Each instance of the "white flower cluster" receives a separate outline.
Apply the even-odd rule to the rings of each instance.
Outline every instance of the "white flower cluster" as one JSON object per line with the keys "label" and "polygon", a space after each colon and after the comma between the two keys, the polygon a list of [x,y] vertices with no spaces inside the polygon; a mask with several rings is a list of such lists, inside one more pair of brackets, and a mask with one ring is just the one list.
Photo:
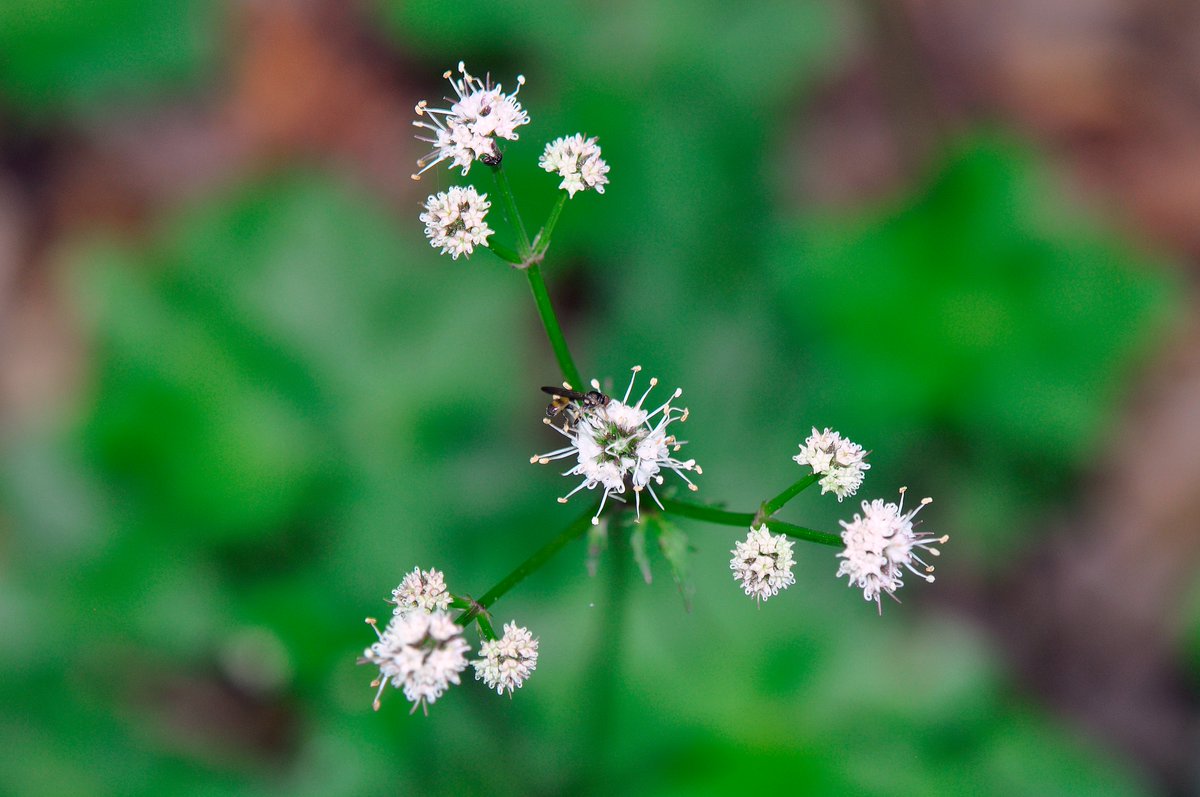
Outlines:
{"label": "white flower cluster", "polygon": [[746,595],[755,597],[760,603],[796,582],[792,570],[794,563],[792,552],[794,543],[782,535],[772,535],[765,524],[756,529],[751,529],[746,539],[736,544],[730,564],[735,579],[741,582]]}
{"label": "white flower cluster", "polygon": [[488,237],[494,232],[486,223],[486,216],[490,205],[485,194],[479,194],[473,186],[453,186],[446,192],[440,192],[428,197],[425,204],[425,211],[418,217],[425,225],[425,233],[432,247],[439,248],[441,254],[449,253],[455,261],[461,255],[472,255],[475,246],[487,246]]}
{"label": "white flower cluster", "polygon": [[561,137],[546,145],[544,152],[540,158],[539,165],[547,172],[556,173],[563,178],[558,188],[567,191],[572,198],[579,191],[592,188],[598,193],[603,194],[605,185],[609,182],[606,176],[610,169],[608,165],[601,157],[601,150],[595,137],[585,139],[583,135],[578,133],[572,136]]}
{"label": "white flower cluster", "polygon": [[392,614],[399,615],[415,611],[427,613],[447,610],[452,598],[446,586],[443,573],[435,569],[424,571],[415,567],[412,572],[405,575],[400,585],[392,591],[392,603],[396,604]]}
{"label": "white flower cluster", "polygon": [[[933,546],[948,541],[948,536],[936,537],[914,531],[913,517],[933,499],[925,498],[912,510],[904,512],[903,503],[906,490],[902,487],[900,503],[885,502],[881,499],[862,503],[862,515],[856,513],[851,522],[840,521],[844,530],[841,535],[845,548],[837,557],[842,559],[836,577],[848,576],[850,586],[862,589],[866,601],[874,600],[881,611],[880,594],[885,592],[892,596],[902,586],[905,569],[929,582],[934,581],[933,568],[920,558],[919,548],[934,556],[939,556],[939,550]],[[921,565],[919,571],[913,564]]]}
{"label": "white flower cluster", "polygon": [[864,472],[872,467],[864,461],[867,454],[861,447],[828,428],[819,433],[814,426],[812,433],[800,447],[801,452],[793,458],[800,465],[809,465],[816,474],[823,475],[819,482],[823,493],[833,492],[840,501],[856,492],[864,480]]}
{"label": "white flower cluster", "polygon": [[413,124],[428,131],[433,137],[417,136],[434,147],[430,153],[418,160],[419,172],[413,175],[414,179],[440,162],[449,160],[451,167],[461,167],[464,177],[475,160],[480,160],[489,165],[498,165],[502,156],[495,139],[515,140],[519,138],[515,129],[529,122],[529,117],[515,98],[524,82],[524,76],[517,76],[518,89],[511,94],[505,94],[499,84],[493,86],[488,75],[483,81],[467,73],[464,63],[460,61],[457,69],[462,77],[455,79],[449,69],[442,76],[451,82],[457,96],[456,101],[448,98],[449,108],[431,108],[424,99],[416,105],[417,120]]}
{"label": "white flower cluster", "polygon": [[[450,685],[460,683],[459,674],[468,666],[465,656],[470,647],[462,635],[462,628],[453,622],[446,612],[438,610],[431,613],[415,611],[395,615],[383,632],[376,631],[379,640],[364,651],[363,662],[379,666],[381,676],[371,683],[379,688],[372,706],[378,711],[382,692],[388,683],[402,690],[406,698],[413,703],[413,712],[419,706],[427,707],[438,699]],[[368,620],[374,628],[374,620]]]}
{"label": "white flower cluster", "polygon": [[[427,572],[415,567],[392,592],[393,617],[381,633],[374,618],[367,619],[379,639],[365,651],[358,663],[378,666],[381,675],[371,683],[378,689],[372,706],[378,711],[382,693],[388,682],[400,689],[416,710],[420,706],[427,710],[449,687],[460,683],[460,674],[468,665],[466,655],[471,649],[462,635],[464,629],[453,621],[447,611],[453,598],[446,585],[442,572],[432,568]],[[538,642],[529,631],[514,622],[506,625],[502,639],[483,641],[480,652],[483,658],[473,662],[477,680],[482,678],[489,688],[500,693],[520,688],[536,667]]]}
{"label": "white flower cluster", "polygon": [[483,658],[472,662],[477,680],[482,679],[489,689],[495,689],[499,695],[507,690],[510,696],[515,689],[520,688],[536,667],[538,658],[538,640],[533,637],[529,630],[513,622],[505,624],[503,636],[497,640],[489,640],[482,643],[480,653]]}
{"label": "white flower cluster", "polygon": [[[608,498],[616,495],[619,501],[629,486],[633,489],[639,518],[641,490],[648,490],[655,502],[661,505],[652,485],[663,483],[662,470],[671,470],[681,477],[693,491],[697,489],[683,471],[703,472],[693,458],[685,461],[673,457],[671,452],[679,452],[683,443],[667,433],[668,426],[675,421],[684,422],[688,415],[688,410],[670,406],[683,392],[678,388],[664,404],[651,411],[644,409],[642,405],[659,380],[652,378],[648,390],[632,405],[629,397],[640,366],[635,365],[628,389],[620,401],[606,397],[606,403],[579,409],[575,414],[575,421],[562,428],[550,425],[569,440],[568,446],[530,458],[532,463],[546,464],[552,461],[573,458],[577,463],[562,475],[583,477],[583,481],[559,501],[563,503],[580,490],[603,487],[603,497],[592,523],[596,524]],[[599,392],[599,383],[593,380],[592,387]]]}

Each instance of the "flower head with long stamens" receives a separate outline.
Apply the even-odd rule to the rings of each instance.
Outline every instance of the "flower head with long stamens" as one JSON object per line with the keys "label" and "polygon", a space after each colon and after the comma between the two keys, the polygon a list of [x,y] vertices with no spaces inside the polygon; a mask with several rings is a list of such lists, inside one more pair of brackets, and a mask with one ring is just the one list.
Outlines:
{"label": "flower head with long stamens", "polygon": [[603,195],[608,179],[609,166],[601,157],[601,150],[595,137],[585,139],[583,135],[578,133],[572,136],[561,137],[547,144],[538,164],[547,172],[556,173],[563,178],[558,188],[567,191],[571,198],[579,191],[591,188]]}
{"label": "flower head with long stamens", "polygon": [[518,627],[515,621],[504,625],[504,634],[500,639],[484,641],[480,649],[481,659],[472,662],[477,680],[482,679],[488,687],[501,695],[506,689],[511,696],[514,690],[521,687],[536,667],[538,658],[538,641],[525,627]]}
{"label": "flower head with long stamens", "polygon": [[446,611],[452,599],[451,595],[446,586],[443,573],[435,569],[424,571],[415,567],[412,572],[405,575],[399,586],[392,591],[393,615],[400,615],[416,611],[431,613],[435,611]]}
{"label": "flower head with long stamens", "polygon": [[946,543],[950,537],[915,532],[913,519],[932,499],[924,498],[917,507],[905,512],[903,506],[906,488],[901,488],[899,504],[876,499],[870,502],[862,501],[862,515],[856,513],[852,521],[840,523],[844,530],[841,535],[846,548],[837,555],[841,560],[836,576],[849,576],[849,586],[862,588],[865,600],[874,600],[881,611],[880,595],[885,592],[894,598],[895,591],[903,586],[904,569],[929,582],[934,582],[933,567],[921,558],[920,550],[937,557],[941,552],[933,545]]}
{"label": "flower head with long stamens", "polygon": [[487,247],[487,241],[494,231],[487,225],[486,216],[490,205],[485,194],[479,194],[473,186],[453,186],[446,192],[440,192],[428,197],[425,204],[425,211],[418,217],[425,225],[425,233],[432,247],[439,248],[441,254],[450,254],[455,261],[461,255],[471,256],[476,246]]}
{"label": "flower head with long stamens", "polygon": [[433,704],[450,686],[461,682],[459,675],[468,665],[465,655],[471,649],[462,635],[462,628],[454,623],[447,613],[439,610],[432,613],[416,611],[394,616],[385,629],[380,633],[373,617],[366,620],[377,632],[378,641],[366,649],[360,663],[369,663],[379,667],[380,675],[371,685],[379,687],[372,707],[379,710],[381,694],[388,683],[402,690],[406,698],[413,703],[413,710]]}
{"label": "flower head with long stamens", "polygon": [[507,95],[500,84],[492,85],[489,74],[482,80],[469,74],[460,60],[458,70],[461,77],[455,78],[453,71],[447,70],[442,76],[452,83],[457,99],[446,98],[449,108],[431,108],[424,99],[416,105],[417,120],[413,124],[429,134],[417,138],[432,145],[434,150],[418,160],[419,171],[412,178],[419,179],[420,175],[442,161],[449,161],[452,168],[461,167],[464,177],[475,159],[494,166],[499,164],[502,156],[495,139],[518,140],[516,128],[529,122],[529,115],[515,98],[525,81],[523,76],[517,76],[517,90]]}
{"label": "flower head with long stamens", "polygon": [[730,565],[735,579],[741,582],[746,595],[755,597],[760,603],[796,582],[792,570],[794,563],[792,552],[794,543],[782,535],[772,535],[767,526],[763,525],[756,529],[751,529],[746,539],[736,543]]}
{"label": "flower head with long stamens", "polygon": [[821,433],[814,427],[811,434],[800,447],[801,452],[793,458],[800,465],[809,465],[816,474],[824,476],[820,480],[822,494],[833,491],[840,502],[857,491],[864,480],[865,471],[872,467],[864,461],[868,453],[860,446],[843,437],[837,432],[827,428]]}
{"label": "flower head with long stamens", "polygon": [[[592,524],[597,523],[608,497],[619,501],[628,488],[632,488],[639,518],[641,492],[646,489],[661,508],[654,486],[665,482],[661,471],[670,470],[680,476],[692,490],[698,489],[683,472],[688,471],[703,472],[693,459],[681,460],[674,457],[684,443],[667,431],[671,423],[686,421],[689,411],[671,405],[683,392],[678,388],[665,403],[649,412],[642,406],[659,380],[652,378],[648,390],[634,403],[630,403],[630,397],[640,366],[635,366],[628,388],[621,400],[611,399],[606,404],[578,409],[573,421],[562,428],[550,426],[568,439],[569,445],[531,458],[532,463],[546,464],[552,461],[574,458],[577,463],[562,475],[583,477],[583,481],[559,501],[563,503],[580,490],[602,488],[603,496]],[[593,379],[592,387],[599,392],[599,383]]]}

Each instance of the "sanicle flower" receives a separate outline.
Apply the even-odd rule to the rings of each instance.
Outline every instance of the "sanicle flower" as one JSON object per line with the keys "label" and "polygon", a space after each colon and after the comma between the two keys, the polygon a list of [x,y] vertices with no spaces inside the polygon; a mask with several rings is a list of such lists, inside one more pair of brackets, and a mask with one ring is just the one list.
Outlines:
{"label": "sanicle flower", "polygon": [[486,224],[486,216],[490,205],[485,194],[479,194],[473,186],[455,186],[446,191],[429,196],[425,204],[425,211],[418,217],[425,225],[425,234],[434,248],[440,248],[442,254],[449,253],[456,261],[459,255],[472,255],[475,246],[487,246],[487,241],[494,231]]}
{"label": "sanicle flower", "polygon": [[445,98],[451,105],[447,108],[431,108],[424,99],[416,105],[417,120],[412,124],[429,132],[433,137],[418,136],[418,139],[433,145],[433,151],[418,160],[419,172],[412,177],[418,180],[420,175],[442,161],[449,160],[451,167],[461,167],[464,177],[475,160],[480,160],[489,165],[499,165],[502,155],[495,141],[497,137],[509,140],[519,139],[516,128],[529,122],[529,117],[515,98],[525,81],[523,76],[517,76],[517,91],[505,95],[500,84],[492,85],[489,74],[482,80],[467,73],[464,63],[460,61],[457,68],[462,77],[455,79],[449,69],[443,75],[454,89],[458,99]]}
{"label": "sanicle flower", "polygon": [[819,433],[814,426],[811,434],[800,447],[801,452],[793,458],[798,464],[810,466],[815,474],[822,475],[820,482],[822,493],[834,492],[840,502],[846,497],[854,494],[863,483],[865,472],[872,466],[864,461],[867,454],[861,447],[828,428]]}
{"label": "sanicle flower", "polygon": [[424,571],[415,567],[412,572],[405,575],[399,586],[392,591],[393,614],[398,615],[416,611],[431,613],[435,611],[446,611],[452,599],[451,595],[446,586],[443,573],[435,569]]}
{"label": "sanicle flower", "polygon": [[566,137],[561,137],[546,145],[544,152],[540,158],[539,164],[545,171],[558,174],[562,179],[559,188],[567,191],[572,198],[579,191],[591,188],[603,195],[608,179],[609,166],[601,157],[601,150],[595,137],[585,139],[581,133]]}
{"label": "sanicle flower", "polygon": [[371,685],[379,688],[372,706],[378,711],[382,692],[389,682],[402,690],[406,698],[413,703],[413,710],[433,704],[452,684],[460,684],[460,674],[468,665],[465,655],[470,649],[462,634],[462,628],[454,623],[447,613],[441,610],[430,613],[416,611],[395,615],[382,633],[373,618],[367,619],[378,635],[378,641],[366,649],[360,662],[379,666],[380,676]]}
{"label": "sanicle flower", "polygon": [[736,543],[730,565],[735,579],[741,582],[746,595],[754,597],[760,602],[768,599],[795,582],[792,570],[794,563],[792,552],[794,543],[782,535],[772,535],[765,524],[756,529],[751,529],[745,540]]}
{"label": "sanicle flower", "polygon": [[481,659],[472,662],[477,680],[482,679],[487,686],[501,694],[506,690],[511,694],[516,689],[521,687],[536,667],[538,658],[538,640],[532,636],[529,630],[513,622],[505,624],[501,639],[484,641],[480,649]]}
{"label": "sanicle flower", "polygon": [[[652,486],[663,483],[662,470],[671,470],[681,477],[692,491],[697,489],[683,471],[703,472],[694,459],[680,460],[671,456],[685,444],[666,432],[670,424],[687,420],[688,411],[670,405],[683,391],[678,388],[665,403],[650,412],[642,405],[659,380],[652,378],[648,389],[634,404],[629,403],[634,382],[641,367],[636,365],[628,387],[621,400],[609,399],[606,404],[580,409],[564,428],[550,426],[568,439],[569,445],[531,458],[530,462],[544,464],[557,460],[576,458],[576,464],[562,475],[583,477],[581,483],[558,501],[564,503],[581,489],[603,488],[603,497],[593,521],[595,525],[608,497],[623,495],[630,486],[634,492],[636,509],[640,518],[640,497],[642,490],[647,490],[656,503],[662,506]],[[592,387],[599,391],[599,383],[593,380]]]}
{"label": "sanicle flower", "polygon": [[[849,585],[862,589],[865,600],[874,600],[881,611],[880,594],[885,592],[893,597],[896,590],[903,586],[904,569],[929,582],[934,582],[933,568],[920,557],[920,548],[932,556],[938,556],[940,552],[934,545],[947,543],[949,537],[916,532],[912,521],[921,509],[933,501],[929,498],[923,499],[916,508],[904,513],[903,504],[906,488],[901,488],[899,504],[876,499],[870,502],[862,501],[862,515],[856,513],[852,521],[840,523],[844,530],[841,535],[846,548],[837,555],[841,560],[836,576],[849,576]],[[922,566],[918,570],[913,563]]]}

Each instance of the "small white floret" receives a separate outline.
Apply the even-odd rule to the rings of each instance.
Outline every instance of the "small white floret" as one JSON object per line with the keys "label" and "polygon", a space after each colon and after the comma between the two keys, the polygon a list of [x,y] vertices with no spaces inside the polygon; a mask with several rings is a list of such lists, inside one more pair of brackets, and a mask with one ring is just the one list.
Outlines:
{"label": "small white floret", "polygon": [[547,172],[554,173],[563,178],[558,188],[567,191],[571,198],[579,191],[591,188],[602,195],[608,182],[607,174],[610,167],[601,157],[601,149],[596,143],[595,137],[585,139],[581,133],[571,136],[561,137],[547,144],[538,164]]}
{"label": "small white floret", "polygon": [[462,629],[443,611],[428,613],[416,611],[394,616],[384,631],[380,632],[373,619],[367,619],[378,635],[378,641],[366,649],[360,662],[379,666],[380,675],[371,685],[379,688],[372,706],[378,710],[382,693],[388,683],[402,690],[406,698],[413,703],[413,712],[420,706],[427,710],[451,685],[460,683],[460,674],[468,665],[465,654],[469,652],[469,645],[462,636]]}
{"label": "small white floret", "polygon": [[841,560],[836,576],[848,576],[850,586],[862,589],[865,600],[875,601],[881,613],[880,594],[885,593],[894,598],[894,593],[902,587],[905,570],[928,582],[934,581],[933,567],[921,558],[922,550],[935,557],[941,552],[933,545],[947,543],[948,536],[935,537],[931,534],[916,532],[912,520],[932,499],[924,498],[916,508],[904,513],[903,504],[906,490],[902,488],[899,503],[886,502],[880,499],[862,503],[862,514],[856,513],[851,521],[841,521],[844,550],[837,555]]}
{"label": "small white floret", "polygon": [[447,610],[452,599],[451,595],[446,586],[443,573],[435,569],[424,571],[415,567],[411,573],[406,574],[399,586],[393,590],[391,602],[395,604],[393,615],[404,614],[413,611],[429,613]]}
{"label": "small white floret", "polygon": [[799,465],[809,465],[814,473],[822,476],[819,482],[823,493],[833,492],[840,501],[856,492],[864,481],[865,471],[872,467],[864,460],[868,453],[860,446],[828,428],[819,433],[814,426],[811,434],[800,447],[801,452],[793,458]]}
{"label": "small white floret", "polygon": [[431,195],[427,198],[423,213],[418,217],[425,225],[425,233],[432,247],[440,249],[441,254],[450,254],[455,261],[460,255],[470,256],[476,246],[487,247],[487,241],[494,231],[487,225],[486,216],[490,205],[485,194],[480,194],[471,186],[454,186],[447,191]]}
{"label": "small white floret", "polygon": [[538,640],[532,636],[529,630],[512,622],[504,625],[504,634],[500,639],[484,641],[480,649],[481,659],[472,662],[477,680],[482,679],[487,686],[502,695],[507,689],[510,696],[515,689],[520,688],[536,668],[538,657]]}
{"label": "small white floret", "polygon": [[449,161],[451,167],[460,167],[464,176],[476,159],[493,166],[500,164],[502,154],[496,142],[497,138],[516,141],[519,137],[515,129],[529,122],[529,116],[516,98],[524,81],[523,75],[517,77],[518,89],[510,94],[503,93],[501,84],[491,84],[490,75],[481,80],[466,72],[464,62],[459,62],[457,79],[449,69],[442,75],[451,83],[456,95],[448,108],[431,108],[425,100],[416,105],[418,120],[413,124],[427,133],[417,138],[432,145],[432,151],[418,160],[419,172],[412,177],[419,180],[420,174],[443,161]]}
{"label": "small white floret", "polygon": [[671,406],[683,391],[677,389],[665,403],[651,410],[644,409],[644,403],[658,382],[656,378],[650,380],[650,386],[636,402],[631,402],[631,393],[640,367],[635,367],[628,387],[621,399],[606,397],[607,403],[590,407],[577,406],[571,416],[573,420],[564,427],[549,425],[557,432],[567,438],[567,446],[531,458],[531,462],[545,464],[553,461],[574,459],[575,464],[562,475],[582,477],[582,481],[558,501],[563,503],[580,490],[601,488],[603,492],[599,508],[593,520],[595,525],[608,499],[622,500],[629,488],[633,490],[636,515],[640,519],[640,498],[644,490],[662,508],[654,487],[664,483],[663,471],[672,471],[693,490],[697,489],[684,472],[700,470],[694,459],[682,460],[673,456],[685,443],[667,432],[671,424],[686,420],[688,410]]}
{"label": "small white floret", "polygon": [[795,582],[792,570],[794,563],[792,552],[794,543],[783,535],[772,535],[764,524],[756,529],[751,529],[745,540],[736,543],[730,565],[734,578],[740,582],[746,594],[761,602],[768,599]]}

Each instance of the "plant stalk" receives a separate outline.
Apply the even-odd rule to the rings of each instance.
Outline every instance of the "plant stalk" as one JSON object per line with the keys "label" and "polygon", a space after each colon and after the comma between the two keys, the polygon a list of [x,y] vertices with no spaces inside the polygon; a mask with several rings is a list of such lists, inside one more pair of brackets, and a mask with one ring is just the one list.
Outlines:
{"label": "plant stalk", "polygon": [[776,513],[788,502],[808,487],[817,482],[819,478],[818,474],[812,473],[798,481],[763,505],[762,516],[768,517]]}
{"label": "plant stalk", "polygon": [[542,567],[570,542],[583,535],[590,526],[596,508],[594,505],[590,510],[569,525],[560,533],[536,551],[476,601],[476,605],[463,612],[454,621],[465,628],[471,621],[481,617],[481,612],[490,608],[503,596],[527,577]]}
{"label": "plant stalk", "polygon": [[711,507],[664,498],[661,502],[666,513],[700,520],[720,525],[734,526],[749,528],[754,522],[768,522],[772,531],[806,541],[837,547],[841,547],[843,543],[839,534],[824,532],[807,528],[768,517],[762,519],[754,513],[744,513],[732,512]]}
{"label": "plant stalk", "polygon": [[533,248],[536,254],[544,255],[550,245],[553,232],[568,198],[568,192],[560,191],[557,201],[553,207],[547,220],[533,242]]}
{"label": "plant stalk", "polygon": [[550,300],[547,288],[538,264],[534,263],[524,270],[530,285],[538,312],[553,350],[564,379],[570,384],[572,389],[581,390],[585,384],[576,366]]}
{"label": "plant stalk", "polygon": [[519,252],[521,261],[527,261],[533,252],[527,232],[517,206],[513,193],[502,163],[492,167],[500,195],[510,221],[518,236],[519,244]]}

